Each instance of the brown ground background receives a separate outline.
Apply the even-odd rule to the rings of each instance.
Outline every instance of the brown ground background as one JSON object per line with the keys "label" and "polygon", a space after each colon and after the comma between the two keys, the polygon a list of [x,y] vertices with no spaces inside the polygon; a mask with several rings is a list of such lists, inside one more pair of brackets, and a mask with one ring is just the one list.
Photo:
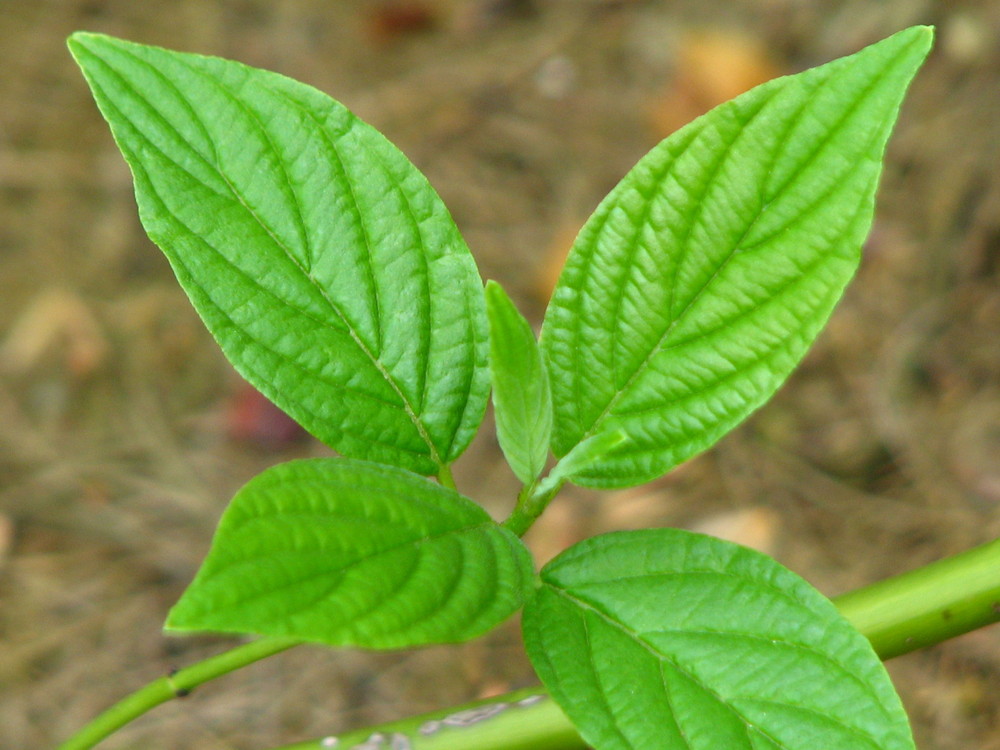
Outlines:
{"label": "brown ground background", "polygon": [[[592,532],[657,524],[706,529],[763,547],[832,595],[996,537],[1000,519],[1000,3],[915,0],[824,2],[802,0],[361,2],[266,0],[0,0],[0,748],[48,748],[121,694],[167,671],[228,647],[233,641],[212,638],[168,639],[159,630],[166,611],[194,573],[227,498],[250,476],[281,459],[325,452],[312,441],[290,439],[272,413],[256,411],[137,223],[128,175],[63,43],[76,28],[234,58],[289,74],[331,93],[385,132],[427,173],[453,211],[487,277],[500,279],[538,321],[554,268],[582,220],[631,164],[671,129],[748,84],[845,54],[912,23],[938,24],[938,46],[914,86],[890,149],[876,225],[858,278],[814,351],[773,403],[715,448],[652,486],[613,494],[567,491],[529,537],[541,558]],[[187,700],[164,706],[106,744],[107,748],[251,749],[325,734],[532,683],[514,622],[479,643],[410,653],[373,654],[300,648],[204,687]],[[1000,631],[990,628],[890,664],[924,750],[1000,749]],[[500,515],[516,490],[488,428],[456,467],[461,487]]]}

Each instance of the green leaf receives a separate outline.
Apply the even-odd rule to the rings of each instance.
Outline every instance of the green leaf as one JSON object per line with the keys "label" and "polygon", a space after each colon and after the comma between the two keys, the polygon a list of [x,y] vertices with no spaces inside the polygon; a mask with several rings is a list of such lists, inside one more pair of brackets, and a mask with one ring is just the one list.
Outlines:
{"label": "green leaf", "polygon": [[931,46],[932,29],[915,26],[851,56],[799,74],[774,80],[724,104],[666,139],[643,159],[605,199],[578,236],[543,321],[541,345],[550,375],[554,409],[553,451],[559,457],[590,436],[621,428],[630,439],[574,481],[590,487],[623,487],[651,480],[712,444],[768,399],[792,371],[824,324],[858,264],[861,244],[869,230],[884,149],[905,91]]}
{"label": "green leaf", "polygon": [[601,432],[586,439],[579,443],[559,461],[546,478],[539,485],[535,494],[541,497],[567,481],[572,481],[578,476],[585,473],[597,462],[601,460],[610,452],[626,441],[627,437],[622,430]]}
{"label": "green leaf", "polygon": [[467,640],[490,630],[520,607],[534,580],[530,554],[518,538],[496,524],[481,507],[452,490],[400,469],[347,459],[311,459],[280,464],[260,474],[239,491],[223,515],[209,553],[192,584],[168,614],[167,630],[233,632],[292,637],[330,645],[385,649]]}
{"label": "green leaf", "polygon": [[914,747],[905,713],[882,665],[867,640],[840,615],[830,601],[797,576],[760,553],[707,536],[671,529],[606,534],[578,544],[550,562],[541,572],[542,585],[525,609],[523,626],[527,650],[536,671],[588,744],[599,750],[908,750]]}
{"label": "green leaf", "polygon": [[523,484],[530,485],[536,480],[544,468],[548,454],[552,425],[552,406],[547,374],[543,366],[535,337],[530,326],[498,283],[490,280],[486,286],[486,298],[490,337],[490,364],[498,441],[510,466]]}
{"label": "green leaf", "polygon": [[203,320],[239,372],[322,441],[346,455],[400,466],[433,475],[463,452],[482,419],[488,394],[487,331],[481,281],[468,249],[440,199],[415,167],[375,130],[321,92],[285,77],[225,60],[143,46],[96,34],[76,33],[68,42],[133,174],[140,217],[151,239],[162,249]]}

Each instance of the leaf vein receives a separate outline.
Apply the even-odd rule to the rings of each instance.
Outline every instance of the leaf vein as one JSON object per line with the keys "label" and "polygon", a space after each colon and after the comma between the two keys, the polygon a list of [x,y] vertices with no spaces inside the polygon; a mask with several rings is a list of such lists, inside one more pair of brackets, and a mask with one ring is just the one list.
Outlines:
{"label": "leaf vein", "polygon": [[[701,687],[715,698],[719,704],[745,724],[753,723],[740,710],[711,687],[682,666],[668,654],[658,650],[654,645],[649,643],[638,633],[621,621],[585,599],[581,599],[567,590],[556,587],[551,584],[546,584],[558,595],[581,609],[592,612],[612,628],[620,631],[658,661],[669,663],[677,672]],[[802,644],[802,650],[813,653],[828,662],[841,673],[856,681],[861,682],[849,671],[831,657]],[[832,720],[839,726],[853,734],[866,740],[872,740],[871,736],[863,733],[860,729]],[[806,708],[805,706],[791,701],[778,702],[774,701],[774,705]],[[593,665],[591,642],[588,636],[588,658]],[[793,648],[800,645],[792,643]],[[734,700],[741,700],[738,695]],[[753,724],[759,729],[759,725]]]}
{"label": "leaf vein", "polygon": [[[651,360],[658,352],[658,348],[669,335],[679,320],[679,316],[673,317],[661,336],[623,386],[615,392],[580,440],[592,436],[612,411],[617,403],[643,373]],[[680,253],[672,265],[672,280],[669,287],[668,313],[672,310],[678,270],[690,248],[689,241],[694,225],[698,223],[704,208],[704,200],[698,200],[696,204],[695,213],[685,225],[684,234],[679,243]],[[709,175],[704,178],[700,195],[702,199],[712,184],[715,176],[726,162],[726,158],[736,143],[746,133],[747,125],[764,110],[775,94],[776,90],[761,102],[759,107],[746,120],[739,131],[718,156]],[[625,285],[621,284],[616,291],[616,311],[614,322],[618,323]],[[676,159],[690,147],[691,142],[687,143],[684,150],[675,155],[668,163],[663,171],[667,171],[674,166]],[[651,208],[651,201],[646,201],[644,208],[646,218]],[[639,244],[633,241],[630,246]]]}

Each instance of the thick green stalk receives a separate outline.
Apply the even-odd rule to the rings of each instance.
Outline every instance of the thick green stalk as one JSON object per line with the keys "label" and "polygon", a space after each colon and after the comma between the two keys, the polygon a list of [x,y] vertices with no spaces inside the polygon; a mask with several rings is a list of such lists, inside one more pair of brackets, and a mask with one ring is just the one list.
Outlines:
{"label": "thick green stalk", "polygon": [[238,647],[153,681],[120,701],[99,715],[76,734],[60,746],[58,750],[87,750],[128,723],[155,707],[172,699],[185,696],[198,686],[217,677],[301,643],[300,640],[288,638],[263,638]]}
{"label": "thick green stalk", "polygon": [[887,659],[949,639],[1000,620],[1000,539],[909,572],[843,595],[834,600],[838,608],[870,641],[881,658]]}
{"label": "thick green stalk", "polygon": [[[960,554],[838,597],[833,601],[844,616],[870,640],[876,653],[884,660],[950,639],[977,628],[1000,622],[1000,539]],[[541,688],[503,695],[486,702],[472,703],[418,717],[283,747],[275,750],[348,750],[376,748],[391,750],[586,750],[588,746],[575,732],[571,723]],[[468,726],[445,724],[432,734],[420,733],[420,728],[445,716],[460,716],[485,704],[509,707]]]}
{"label": "thick green stalk", "polygon": [[276,750],[350,750],[354,748],[394,750],[574,750],[586,748],[575,729],[555,703],[541,687],[520,690],[500,696],[381,725],[285,746]]}

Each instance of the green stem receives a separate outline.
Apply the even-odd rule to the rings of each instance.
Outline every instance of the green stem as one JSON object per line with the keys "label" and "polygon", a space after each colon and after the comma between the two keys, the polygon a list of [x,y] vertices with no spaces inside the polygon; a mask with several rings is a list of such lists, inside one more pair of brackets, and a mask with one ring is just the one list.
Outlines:
{"label": "green stem", "polygon": [[185,696],[198,686],[217,677],[299,644],[300,640],[288,638],[264,638],[238,647],[153,681],[107,709],[60,746],[58,750],[87,750],[114,732],[155,707],[170,700]]}
{"label": "green stem", "polygon": [[554,484],[542,482],[536,486],[525,486],[520,493],[515,507],[512,513],[501,525],[518,536],[523,536],[545,509],[564,484],[565,479]]}
{"label": "green stem", "polygon": [[949,639],[1000,620],[1000,539],[912,571],[846,594],[834,600],[838,608],[870,641],[881,658],[887,659]]}
{"label": "green stem", "polygon": [[350,750],[355,747],[409,750],[557,750],[574,750],[586,747],[570,722],[542,688],[528,688],[493,698],[470,703],[360,730],[284,746],[275,750]]}
{"label": "green stem", "polygon": [[546,477],[529,487],[525,487],[519,495],[517,504],[510,517],[502,525],[519,536],[523,536],[567,481],[598,459],[622,444],[626,439],[626,434],[619,429],[587,437],[559,460]]}
{"label": "green stem", "polygon": [[450,468],[449,464],[441,464],[438,475],[438,480],[441,485],[450,489],[457,491],[457,486]]}
{"label": "green stem", "polygon": [[[949,639],[978,628],[1000,622],[1000,539],[960,554],[838,597],[833,601],[844,616],[869,639],[880,658],[887,659]],[[356,747],[419,750],[584,750],[588,747],[553,700],[539,687],[400,721],[277,748],[275,750],[352,750]],[[446,716],[459,717],[486,704],[507,707],[493,718],[467,726],[445,724],[429,735],[419,730]],[[518,704],[531,695],[535,702],[529,705]]]}

